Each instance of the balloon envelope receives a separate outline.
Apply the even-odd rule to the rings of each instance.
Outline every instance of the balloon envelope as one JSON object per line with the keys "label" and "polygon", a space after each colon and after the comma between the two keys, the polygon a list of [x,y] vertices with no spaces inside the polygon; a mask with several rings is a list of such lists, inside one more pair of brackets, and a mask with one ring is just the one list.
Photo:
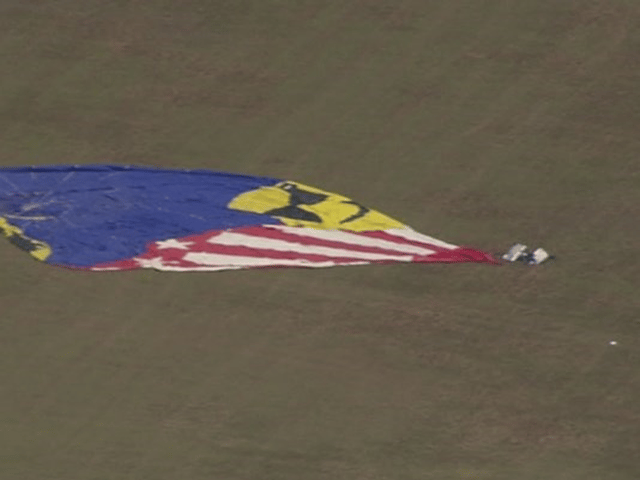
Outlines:
{"label": "balloon envelope", "polygon": [[203,170],[178,170],[112,165],[75,166],[67,165],[0,168],[0,229],[10,241],[36,258],[51,264],[87,270],[120,270],[144,268],[172,271],[220,270],[265,267],[322,267],[379,263],[481,262],[496,263],[495,259],[485,252],[456,246],[419,233],[402,223],[343,196],[292,181]]}

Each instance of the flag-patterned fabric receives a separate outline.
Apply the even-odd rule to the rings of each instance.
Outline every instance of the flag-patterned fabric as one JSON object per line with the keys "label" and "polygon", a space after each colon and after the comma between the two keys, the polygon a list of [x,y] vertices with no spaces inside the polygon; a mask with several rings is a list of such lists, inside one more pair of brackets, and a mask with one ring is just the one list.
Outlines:
{"label": "flag-patterned fabric", "polygon": [[117,270],[143,268],[152,268],[168,271],[185,271],[196,270],[205,271],[265,267],[310,267],[317,268],[344,265],[380,264],[391,263],[472,262],[490,261],[486,254],[476,250],[457,247],[418,233],[408,228],[383,231],[352,232],[319,230],[306,228],[270,225],[208,232],[180,239],[172,239],[155,242],[149,246],[145,253],[134,258],[93,266],[92,270]]}

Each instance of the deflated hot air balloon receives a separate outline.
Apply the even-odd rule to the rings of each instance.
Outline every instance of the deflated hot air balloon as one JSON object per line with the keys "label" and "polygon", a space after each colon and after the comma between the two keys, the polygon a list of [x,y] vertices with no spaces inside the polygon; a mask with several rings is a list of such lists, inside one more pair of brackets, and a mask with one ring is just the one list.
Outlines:
{"label": "deflated hot air balloon", "polygon": [[291,181],[202,170],[178,170],[112,165],[90,166],[43,166],[0,168],[0,229],[11,242],[39,260],[58,266],[95,271],[149,268],[166,271],[209,271],[265,267],[325,267],[345,265],[404,263],[459,262],[498,263],[486,252],[456,246],[419,233],[396,220],[345,197]]}

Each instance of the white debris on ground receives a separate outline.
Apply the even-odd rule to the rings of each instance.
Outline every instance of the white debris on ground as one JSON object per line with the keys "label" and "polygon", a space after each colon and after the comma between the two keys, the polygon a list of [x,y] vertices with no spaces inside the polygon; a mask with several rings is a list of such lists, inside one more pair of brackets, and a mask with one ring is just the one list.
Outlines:
{"label": "white debris on ground", "polygon": [[508,252],[502,255],[502,259],[511,262],[515,262],[517,261],[525,263],[529,265],[538,265],[546,261],[555,258],[542,248],[537,248],[531,252],[525,244],[516,243],[510,248]]}

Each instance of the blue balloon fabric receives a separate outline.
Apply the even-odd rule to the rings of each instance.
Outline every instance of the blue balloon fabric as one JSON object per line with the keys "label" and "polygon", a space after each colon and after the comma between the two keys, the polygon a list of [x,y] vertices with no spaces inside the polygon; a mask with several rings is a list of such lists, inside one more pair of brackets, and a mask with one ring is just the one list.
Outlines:
{"label": "blue balloon fabric", "polygon": [[205,170],[177,170],[111,165],[93,165],[89,166],[42,166],[7,168],[0,169],[0,216],[23,231],[25,236],[47,243],[53,249],[47,262],[54,264],[82,267],[133,257],[143,252],[147,243],[157,239],[180,237],[202,231],[227,229],[243,226],[277,224],[278,220],[271,216],[229,209],[227,205],[237,195],[260,187],[278,184],[278,179],[224,173]]}

